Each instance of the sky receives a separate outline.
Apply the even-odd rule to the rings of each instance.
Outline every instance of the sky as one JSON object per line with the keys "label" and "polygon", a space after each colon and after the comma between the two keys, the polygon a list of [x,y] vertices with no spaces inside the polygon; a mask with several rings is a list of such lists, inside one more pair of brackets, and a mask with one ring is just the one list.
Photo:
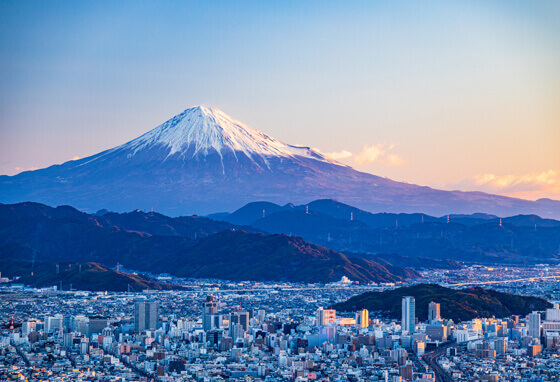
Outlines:
{"label": "sky", "polygon": [[234,118],[287,143],[313,147],[357,169],[401,181],[445,189],[477,190],[529,199],[550,198],[560,200],[560,2],[464,1],[304,1],[0,1],[0,174],[8,175],[88,156],[133,139],[189,107],[199,104],[219,108]]}

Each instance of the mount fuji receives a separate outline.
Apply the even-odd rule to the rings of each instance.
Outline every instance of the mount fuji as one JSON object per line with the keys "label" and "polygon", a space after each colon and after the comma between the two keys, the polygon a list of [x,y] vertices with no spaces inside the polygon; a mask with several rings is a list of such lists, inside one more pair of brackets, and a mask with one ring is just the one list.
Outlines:
{"label": "mount fuji", "polygon": [[317,199],[335,199],[372,212],[420,212],[436,215],[484,212],[501,216],[517,214],[537,214],[544,217],[560,218],[560,202],[546,199],[530,201],[477,192],[446,191],[400,182],[358,171],[334,160],[308,147],[289,145],[235,120],[218,109],[197,106],[186,110],[152,130],[129,142],[89,157],[38,170],[23,172],[14,176],[0,176],[0,203],[13,203],[30,201],[53,205],[68,204],[82,210],[91,212],[101,209],[124,211],[153,208],[162,213],[175,216],[194,213],[205,214],[223,211],[232,211],[249,202],[264,200],[279,204],[293,203],[302,204]]}

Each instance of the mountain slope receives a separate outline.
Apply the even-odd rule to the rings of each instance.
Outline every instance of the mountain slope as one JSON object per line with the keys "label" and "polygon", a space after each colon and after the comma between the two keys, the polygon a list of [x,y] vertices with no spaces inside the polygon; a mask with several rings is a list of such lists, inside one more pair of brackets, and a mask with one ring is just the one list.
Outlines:
{"label": "mountain slope", "polygon": [[[494,216],[476,214],[472,215],[451,216],[435,217],[423,214],[391,214],[387,213],[373,214],[333,200],[317,200],[306,205],[282,207],[276,206],[280,210],[260,218],[256,207],[265,206],[264,202],[252,203],[229,215],[238,217],[242,211],[246,221],[259,217],[251,226],[270,233],[296,235],[311,243],[327,247],[343,253],[353,252],[352,256],[378,261],[372,254],[396,254],[408,257],[420,257],[444,260],[449,259],[470,262],[499,263],[557,263],[560,259],[560,220],[544,219],[534,215],[519,215],[500,219]],[[419,265],[418,259],[408,261]],[[395,257],[396,265],[403,266]]]}
{"label": "mountain slope", "polygon": [[73,264],[60,264],[60,272],[56,274],[56,264],[51,264],[41,267],[39,271],[36,269],[33,276],[29,275],[24,276],[17,280],[17,282],[36,287],[62,286],[62,290],[74,289],[78,290],[101,291],[140,291],[148,289],[163,290],[168,290],[173,289],[172,285],[155,281],[143,276],[119,272],[108,268],[100,264],[95,263]]}
{"label": "mountain slope", "polygon": [[105,266],[113,267],[119,263],[130,269],[189,277],[245,280],[311,282],[323,282],[338,281],[344,274],[357,282],[392,282],[420,276],[414,271],[361,259],[350,259],[335,251],[307,243],[298,237],[247,232],[232,224],[194,217],[171,218],[155,213],[106,214],[100,217],[83,213],[67,206],[54,208],[34,203],[24,203],[15,205],[0,205],[0,272],[11,277],[18,275],[15,271],[43,273],[46,264],[71,262],[76,263],[95,262]]}
{"label": "mountain slope", "polygon": [[357,171],[337,162],[308,147],[293,146],[270,137],[237,121],[216,109],[194,106],[145,134],[125,144],[86,158],[12,176],[0,176],[0,202],[9,203],[32,201],[53,205],[68,204],[90,212],[105,208],[115,211],[153,208],[168,215],[176,216],[191,213],[205,214],[222,211],[231,211],[254,200],[267,200],[281,206],[289,202],[301,204],[317,199],[337,199],[369,211],[390,212],[419,212],[437,215],[452,213],[484,212],[498,215],[537,214],[543,217],[560,217],[560,202],[548,200],[530,201],[476,192],[443,191],[396,181]]}
{"label": "mountain slope", "polygon": [[266,280],[316,282],[326,282],[339,281],[344,275],[354,281],[365,282],[371,281],[382,282],[392,282],[418,277],[417,272],[388,265],[384,266],[371,261],[360,259],[350,259],[340,253],[308,243],[298,237],[282,235],[274,235],[252,234],[241,231],[225,231],[202,240],[187,253],[188,260],[185,266],[177,269],[176,274],[181,276],[238,280]]}

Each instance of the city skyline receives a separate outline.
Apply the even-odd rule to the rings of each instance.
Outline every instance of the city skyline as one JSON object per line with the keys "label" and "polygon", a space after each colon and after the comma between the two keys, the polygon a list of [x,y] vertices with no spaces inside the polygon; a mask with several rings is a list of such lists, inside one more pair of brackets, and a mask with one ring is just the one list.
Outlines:
{"label": "city skyline", "polygon": [[443,1],[249,1],[59,0],[55,2],[0,0],[0,303],[0,380],[168,382],[206,381],[305,382],[556,382],[560,380],[560,31],[559,1],[517,2],[502,0]]}
{"label": "city skyline", "polygon": [[89,155],[123,143],[151,129],[178,112],[198,104],[217,107],[256,128],[283,141],[315,148],[357,169],[396,180],[446,189],[477,190],[530,199],[546,197],[560,200],[560,155],[555,147],[560,140],[559,87],[558,25],[553,18],[559,7],[554,1],[532,4],[496,2],[449,4],[439,2],[382,4],[354,2],[342,8],[335,3],[295,3],[177,4],[165,9],[150,3],[59,3],[55,6],[6,2],[1,5],[6,22],[2,25],[2,78],[0,173],[9,175]]}

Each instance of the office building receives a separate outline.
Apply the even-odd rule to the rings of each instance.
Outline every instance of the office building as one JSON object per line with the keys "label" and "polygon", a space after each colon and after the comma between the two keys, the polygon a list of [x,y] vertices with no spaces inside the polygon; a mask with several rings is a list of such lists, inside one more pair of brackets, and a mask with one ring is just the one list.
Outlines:
{"label": "office building", "polygon": [[206,341],[211,343],[212,345],[217,346],[218,346],[222,339],[224,334],[223,335],[223,330],[219,329],[213,329],[215,330],[211,330],[206,333],[207,334]]}
{"label": "office building", "polygon": [[443,342],[447,341],[447,326],[443,325],[427,325],[426,328],[426,335],[429,336],[431,340]]}
{"label": "office building", "polygon": [[399,367],[399,374],[402,378],[403,381],[412,381],[413,379],[413,365],[411,361],[406,361],[405,365]]}
{"label": "office building", "polygon": [[359,328],[364,328],[369,326],[369,313],[367,309],[363,309],[363,310],[357,312],[355,317],[356,321],[356,326],[361,327]]}
{"label": "office building", "polygon": [[242,325],[240,324],[233,324],[232,326],[231,324],[230,335],[234,341],[236,341],[243,338],[245,332]]}
{"label": "office building", "polygon": [[319,308],[316,312],[317,326],[325,326],[329,324],[331,322],[335,322],[336,320],[336,311],[333,309],[324,309],[320,306]]}
{"label": "office building", "polygon": [[152,301],[147,302],[135,302],[135,330],[138,332],[142,332],[148,330],[153,330],[157,329],[158,325],[159,309],[159,303]]}
{"label": "office building", "polygon": [[208,331],[217,328],[222,328],[222,316],[218,314],[218,303],[212,295],[208,295],[206,300],[203,304],[202,311],[202,318],[203,330]]}
{"label": "office building", "polygon": [[428,316],[428,320],[430,323],[435,320],[441,319],[440,312],[440,304],[435,302],[430,302],[429,305]]}
{"label": "office building", "polygon": [[497,338],[494,342],[494,349],[498,355],[505,355],[507,352],[508,346],[508,341],[507,339],[502,337],[503,338]]}
{"label": "office building", "polygon": [[530,343],[532,344],[528,345],[527,355],[530,357],[536,357],[540,355],[542,351],[542,348],[540,344],[536,343]]}
{"label": "office building", "polygon": [[106,328],[109,322],[107,318],[99,316],[93,316],[89,317],[89,331],[90,335],[93,334],[101,334],[104,328],[105,329]]}
{"label": "office building", "polygon": [[549,309],[546,310],[546,320],[549,321],[553,321],[557,322],[560,321],[560,308],[559,308],[557,303],[555,303],[553,308]]}
{"label": "office building", "polygon": [[540,315],[538,312],[534,312],[528,315],[528,332],[529,336],[534,337],[532,338],[540,339],[541,335],[541,325],[540,327],[541,321]]}
{"label": "office building", "polygon": [[229,320],[230,324],[230,328],[231,328],[233,324],[239,324],[242,326],[243,330],[247,331],[249,327],[250,315],[251,314],[247,311],[240,311],[230,314]]}
{"label": "office building", "polygon": [[415,331],[415,298],[411,296],[406,296],[402,298],[402,322],[401,324],[403,332],[414,333]]}
{"label": "office building", "polygon": [[45,331],[48,332],[62,331],[63,327],[63,316],[60,314],[56,314],[55,316],[47,317],[45,318],[44,323]]}

